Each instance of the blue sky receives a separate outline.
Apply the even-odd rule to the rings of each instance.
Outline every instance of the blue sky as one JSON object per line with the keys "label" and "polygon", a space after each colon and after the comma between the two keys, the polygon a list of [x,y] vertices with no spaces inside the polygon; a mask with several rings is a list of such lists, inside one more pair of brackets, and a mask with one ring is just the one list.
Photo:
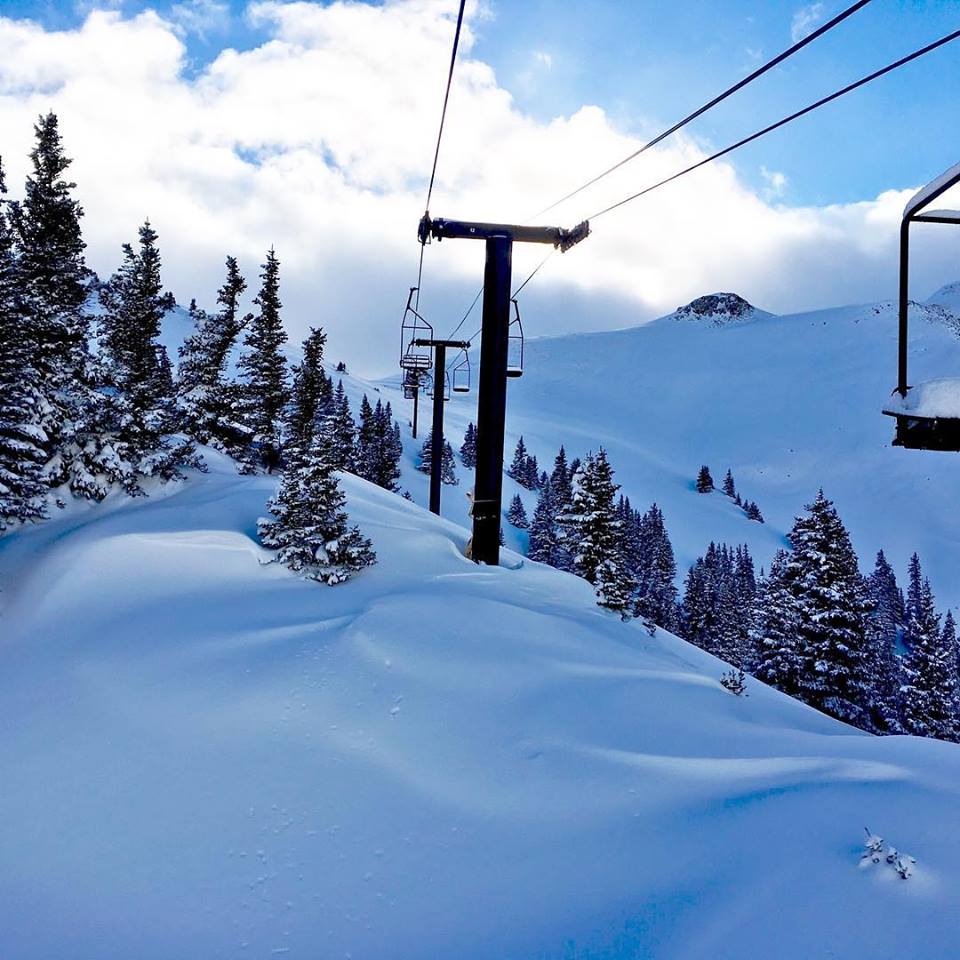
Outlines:
{"label": "blue sky", "polygon": [[[545,0],[489,0],[489,15],[477,25],[478,42],[472,54],[494,66],[499,83],[511,91],[519,108],[541,120],[573,113],[584,103],[599,104],[621,128],[642,137],[674,121],[789,44],[795,14],[806,8],[825,20],[846,6],[847,0],[807,4],[793,0]],[[960,153],[960,126],[955,122],[960,93],[960,46],[958,42],[744,150],[735,161],[743,178],[760,190],[766,185],[761,168],[786,174],[787,183],[779,199],[792,204],[829,204],[876,196],[881,190],[909,185],[950,165]],[[724,144],[960,26],[960,4],[955,0],[874,0],[870,5],[750,88],[697,121],[691,132],[709,144]],[[263,31],[250,25],[238,0],[206,1],[220,14],[184,34],[194,70],[200,70],[225,47],[247,50],[264,41]],[[192,0],[69,2],[62,0],[0,0],[0,12],[7,16],[32,18],[51,28],[77,26],[91,7],[120,8],[126,16],[149,6],[167,16],[190,9]]]}

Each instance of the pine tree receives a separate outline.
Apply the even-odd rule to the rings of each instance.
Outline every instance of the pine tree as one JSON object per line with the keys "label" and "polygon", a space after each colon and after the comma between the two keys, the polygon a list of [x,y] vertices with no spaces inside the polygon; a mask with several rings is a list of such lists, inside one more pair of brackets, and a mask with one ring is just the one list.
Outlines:
{"label": "pine tree", "polygon": [[217,295],[218,311],[211,315],[191,302],[189,311],[193,322],[193,331],[180,347],[177,377],[177,393],[185,430],[196,440],[236,456],[241,456],[249,442],[251,433],[241,425],[239,411],[241,398],[238,386],[228,381],[226,375],[227,361],[241,331],[253,316],[240,317],[239,300],[246,287],[235,258],[229,255],[226,259],[226,278]]}
{"label": "pine tree", "polygon": [[536,490],[539,486],[539,475],[540,473],[537,458],[533,455],[528,455],[526,461],[521,485],[530,490]]}
{"label": "pine tree", "polygon": [[758,505],[752,501],[746,501],[743,505],[744,512],[748,519],[761,523],[764,523],[764,519]]}
{"label": "pine tree", "polygon": [[277,496],[267,505],[274,519],[261,519],[257,526],[264,546],[277,551],[275,560],[311,579],[328,584],[343,583],[356,572],[375,563],[376,557],[371,545],[356,526],[350,527],[344,509],[345,497],[339,486],[332,457],[332,435],[321,430],[313,439],[310,445],[286,471]]}
{"label": "pine tree", "polygon": [[262,286],[254,303],[260,310],[252,319],[245,341],[247,352],[241,357],[239,365],[245,379],[245,414],[247,423],[253,432],[253,442],[259,453],[260,461],[270,471],[280,462],[282,414],[289,398],[287,370],[282,348],[287,339],[280,316],[282,304],[279,297],[279,262],[272,247],[262,267]]}
{"label": "pine tree", "polygon": [[[459,481],[456,475],[456,466],[452,448],[448,441],[444,439],[442,447],[441,474],[441,483],[448,485],[457,485]],[[427,434],[421,448],[418,469],[422,472],[429,474],[432,468],[432,428]]]}
{"label": "pine tree", "polygon": [[467,426],[463,442],[460,448],[461,459],[465,467],[472,469],[476,467],[476,428],[472,421]]}
{"label": "pine tree", "polygon": [[924,614],[923,578],[918,554],[914,553],[910,560],[908,570],[908,587],[903,619],[903,638],[904,644],[908,651],[913,647],[915,640],[915,635],[923,629],[920,622]]}
{"label": "pine tree", "polygon": [[519,437],[511,464],[507,471],[507,475],[523,486],[526,482],[528,465],[528,453],[522,436]]}
{"label": "pine tree", "polygon": [[789,554],[782,549],[774,556],[768,575],[759,585],[758,617],[755,629],[756,660],[753,672],[758,679],[794,697],[800,695],[803,666],[800,630],[800,606],[791,587],[792,572],[789,567]]}
{"label": "pine tree", "polygon": [[287,458],[291,463],[301,454],[309,450],[322,423],[330,412],[333,401],[333,388],[330,380],[326,375],[322,363],[327,337],[322,328],[310,328],[310,332],[303,342],[301,363],[293,368],[293,380],[290,405],[287,414]]}
{"label": "pine tree", "polygon": [[[568,509],[572,499],[573,477],[580,465],[579,459],[568,465],[565,449],[562,445],[556,457],[550,479],[552,490],[552,502],[554,506],[554,521]],[[573,571],[573,554],[567,542],[567,530],[555,522],[553,535],[557,541],[552,552],[551,565],[561,570]]]}
{"label": "pine tree", "polygon": [[[914,606],[908,613],[908,629],[911,643],[903,664],[903,685],[901,691],[902,716],[905,731],[911,734],[948,740],[958,740],[958,699],[955,642],[951,643],[948,629],[941,627],[929,581],[923,578]],[[919,560],[916,566],[919,572]]]}
{"label": "pine tree", "polygon": [[41,426],[43,398],[38,376],[31,354],[25,309],[18,281],[13,237],[6,213],[4,196],[6,192],[3,169],[0,163],[0,533],[13,524],[43,519],[46,515],[45,502],[47,487],[42,468],[47,458],[44,448],[47,437]]}
{"label": "pine tree", "polygon": [[558,567],[558,556],[561,551],[556,521],[557,509],[552,482],[549,481],[541,488],[529,529],[529,540],[528,555],[531,560]]}
{"label": "pine tree", "polygon": [[[632,568],[637,586],[634,604],[635,614],[654,624],[671,631],[676,629],[677,591],[675,586],[676,566],[674,553],[662,514],[657,504],[653,504],[636,526],[638,561]],[[622,524],[629,524],[632,519],[628,501],[626,502]],[[625,539],[630,542],[629,526],[625,532]]]}
{"label": "pine tree", "polygon": [[874,570],[866,580],[866,589],[869,602],[867,674],[871,679],[871,690],[869,712],[869,726],[876,731],[894,733],[900,731],[899,715],[900,709],[900,662],[895,652],[904,619],[904,602],[892,568],[881,549],[877,554]]}
{"label": "pine tree", "polygon": [[44,477],[49,487],[68,485],[72,494],[98,499],[105,495],[109,485],[126,471],[116,465],[116,453],[111,446],[106,398],[95,389],[97,373],[89,351],[89,322],[84,309],[91,274],[85,266],[80,224],[84,212],[71,193],[77,185],[64,177],[72,162],[65,154],[56,115],[51,112],[39,118],[35,128],[36,144],[30,155],[32,169],[26,180],[24,201],[9,205],[9,218],[17,254],[17,281],[23,318],[21,343],[29,353],[35,380],[24,384],[28,392],[40,393],[34,421],[26,425],[45,453]]}
{"label": "pine tree", "polygon": [[789,537],[793,549],[788,560],[789,581],[797,606],[803,664],[800,679],[799,698],[829,714],[852,723],[863,723],[863,709],[869,698],[869,678],[865,676],[866,629],[869,604],[849,536],[834,507],[821,490],[813,503],[806,507],[807,514],[797,518]]}
{"label": "pine tree", "polygon": [[714,484],[708,466],[703,465],[698,474],[696,482],[696,489],[698,493],[708,493],[714,491]]}
{"label": "pine tree", "polygon": [[522,501],[519,494],[515,494],[512,499],[508,510],[507,519],[510,524],[519,529],[527,529],[529,525],[527,515]]}
{"label": "pine tree", "polygon": [[379,398],[375,409],[370,407],[365,395],[361,407],[361,423],[357,440],[357,472],[366,479],[389,490],[396,490],[396,482],[400,475],[398,463],[403,449],[399,439],[399,425],[392,421],[392,411],[388,402],[385,408]]}
{"label": "pine tree", "polygon": [[724,494],[732,499],[735,499],[737,493],[733,476],[729,467],[723,482],[723,490]]}
{"label": "pine tree", "polygon": [[330,445],[327,455],[335,469],[350,472],[356,472],[356,427],[342,380],[339,380],[330,407],[330,411],[324,422],[324,432],[329,437]]}
{"label": "pine tree", "polygon": [[123,244],[123,263],[101,290],[99,296],[103,311],[100,321],[100,339],[104,357],[103,373],[105,385],[110,388],[109,404],[113,413],[117,472],[111,479],[122,481],[130,493],[140,492],[138,478],[155,475],[168,480],[182,477],[181,467],[198,463],[191,443],[172,437],[180,427],[174,396],[169,359],[159,339],[163,317],[176,304],[171,293],[164,293],[160,272],[161,262],[156,233],[147,220],[139,229],[138,249],[129,244]]}
{"label": "pine tree", "polygon": [[575,572],[594,585],[599,605],[624,613],[629,609],[634,588],[632,579],[622,563],[618,549],[619,523],[616,517],[615,497],[618,486],[613,479],[613,472],[604,450],[600,448],[596,455],[588,457],[579,470],[575,479],[572,502],[560,519],[575,543],[574,566]]}

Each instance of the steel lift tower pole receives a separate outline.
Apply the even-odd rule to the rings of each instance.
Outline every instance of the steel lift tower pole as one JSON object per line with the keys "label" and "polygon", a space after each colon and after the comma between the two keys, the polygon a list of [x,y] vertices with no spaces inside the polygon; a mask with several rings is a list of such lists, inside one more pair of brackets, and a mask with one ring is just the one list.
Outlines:
{"label": "steel lift tower pole", "polygon": [[443,405],[446,399],[446,348],[466,350],[470,347],[469,341],[440,340],[430,339],[417,339],[413,343],[419,347],[431,347],[434,352],[433,418],[431,440],[431,474],[429,508],[432,513],[439,515],[440,511],[442,472],[442,460],[444,436],[443,429]]}
{"label": "steel lift tower pole", "polygon": [[502,504],[502,489],[513,244],[519,242],[548,244],[565,251],[590,234],[587,221],[572,229],[445,220],[424,215],[420,223],[419,238],[422,244],[431,239],[483,239],[486,244],[482,319],[473,518],[472,558],[475,562],[497,565],[499,561],[499,535]]}

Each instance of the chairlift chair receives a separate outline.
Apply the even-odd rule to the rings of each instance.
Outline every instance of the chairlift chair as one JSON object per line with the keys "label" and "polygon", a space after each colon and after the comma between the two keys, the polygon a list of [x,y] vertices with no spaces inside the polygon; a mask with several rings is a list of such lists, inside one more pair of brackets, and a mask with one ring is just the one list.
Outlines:
{"label": "chairlift chair", "polygon": [[433,340],[433,328],[417,311],[413,305],[414,296],[419,288],[411,286],[402,321],[400,367],[406,370],[420,371],[429,370],[432,365],[432,353],[429,347],[417,346],[417,340]]}
{"label": "chairlift chair", "polygon": [[909,233],[911,224],[916,222],[960,225],[960,210],[928,210],[931,204],[952,187],[960,183],[960,162],[923,188],[908,202],[902,217],[900,234],[899,334],[898,384],[882,412],[896,419],[895,446],[914,449],[960,452],[960,379],[938,379],[909,385],[907,373],[908,345],[908,317]]}
{"label": "chairlift chair", "polygon": [[[443,392],[442,398],[444,402],[450,401],[451,395],[451,380],[449,371],[444,371],[443,383],[441,388]],[[429,376],[428,386],[426,388],[427,395],[432,399],[434,398],[436,384],[434,376]]]}
{"label": "chairlift chair", "polygon": [[524,346],[524,335],[517,299],[510,299],[514,309],[514,317],[509,324],[508,339],[508,351],[507,378],[517,378],[523,376]]}
{"label": "chairlift chair", "polygon": [[404,398],[408,400],[413,400],[421,386],[421,376],[419,370],[405,369],[402,384]]}
{"label": "chairlift chair", "polygon": [[462,393],[468,393],[471,388],[471,368],[468,351],[464,349],[461,356],[455,363],[452,368],[452,388],[453,392]]}

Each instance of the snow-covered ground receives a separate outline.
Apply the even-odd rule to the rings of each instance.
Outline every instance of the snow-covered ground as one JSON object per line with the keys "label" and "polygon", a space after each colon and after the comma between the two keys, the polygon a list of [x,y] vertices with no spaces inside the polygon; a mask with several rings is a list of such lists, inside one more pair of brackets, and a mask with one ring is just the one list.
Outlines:
{"label": "snow-covered ground", "polygon": [[[0,742],[0,952],[6,960],[257,957],[360,958],[798,958],[953,958],[960,928],[960,837],[954,827],[960,802],[960,748],[940,742],[865,736],[751,681],[747,698],[736,698],[717,683],[723,664],[665,633],[653,635],[596,607],[588,584],[545,567],[480,568],[462,558],[465,530],[360,480],[345,478],[351,515],[373,539],[381,563],[344,586],[326,589],[268,564],[253,535],[275,479],[241,477],[213,454],[210,473],[148,499],[109,502],[0,539],[0,697],[7,720]],[[887,865],[859,866],[864,825],[918,859],[915,877],[901,881]]]}

